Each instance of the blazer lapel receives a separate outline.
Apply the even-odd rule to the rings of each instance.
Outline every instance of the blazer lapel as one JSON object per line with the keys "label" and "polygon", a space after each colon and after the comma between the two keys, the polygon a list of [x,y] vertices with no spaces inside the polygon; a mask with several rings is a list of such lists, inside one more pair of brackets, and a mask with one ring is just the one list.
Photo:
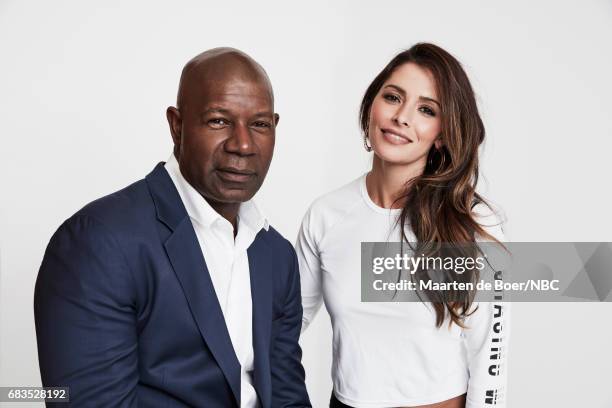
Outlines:
{"label": "blazer lapel", "polygon": [[271,249],[264,241],[262,236],[266,232],[260,231],[255,240],[247,251],[248,256],[251,287],[253,323],[254,372],[254,385],[260,399],[261,405],[265,408],[270,407],[271,399],[270,355],[269,354],[270,346],[272,311],[272,267],[269,254]]}
{"label": "blazer lapel", "polygon": [[214,287],[193,227],[178,193],[172,181],[161,163],[147,177],[147,181],[154,200],[159,220],[169,227],[172,232],[164,244],[166,252],[182,288],[197,326],[203,338],[225,376],[232,390],[238,405],[240,404],[240,365],[232,345],[231,340]]}

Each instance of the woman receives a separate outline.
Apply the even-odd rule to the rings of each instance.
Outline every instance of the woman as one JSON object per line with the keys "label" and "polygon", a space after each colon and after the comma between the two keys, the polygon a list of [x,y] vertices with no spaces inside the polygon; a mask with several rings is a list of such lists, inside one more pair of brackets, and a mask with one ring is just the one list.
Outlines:
{"label": "woman", "polygon": [[361,106],[360,119],[365,149],[374,153],[371,171],[347,185],[316,200],[305,215],[296,245],[300,266],[304,313],[303,330],[307,327],[324,300],[333,326],[333,385],[330,407],[475,407],[504,406],[505,376],[509,311],[506,303],[497,310],[492,303],[371,303],[361,302],[360,269],[360,242],[397,241],[427,243],[465,243],[480,241],[503,241],[501,229],[494,213],[475,189],[478,176],[478,148],[485,134],[471,85],[459,62],[438,46],[422,42],[399,54],[383,69],[366,90]]}

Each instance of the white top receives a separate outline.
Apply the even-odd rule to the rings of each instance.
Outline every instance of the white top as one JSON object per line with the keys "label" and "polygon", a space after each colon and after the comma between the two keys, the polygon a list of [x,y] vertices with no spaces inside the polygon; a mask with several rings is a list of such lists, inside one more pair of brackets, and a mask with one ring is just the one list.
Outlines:
{"label": "white top", "polygon": [[[367,408],[402,407],[437,403],[468,392],[466,408],[487,407],[505,407],[504,399],[506,380],[507,345],[509,330],[509,303],[480,303],[477,311],[464,321],[469,329],[462,329],[455,324],[449,330],[447,321],[438,329],[435,324],[435,313],[430,304],[410,302],[361,303],[361,242],[399,241],[399,231],[395,223],[401,210],[379,208],[368,196],[364,175],[349,184],[316,200],[305,215],[296,245],[300,268],[303,309],[303,330],[309,325],[323,301],[330,315],[333,331],[333,361],[332,372],[334,391],[338,400],[350,406]],[[502,230],[494,214],[478,216],[478,221],[487,231],[503,242]],[[409,241],[415,241],[412,231],[405,229]],[[483,210],[483,204],[476,212]]]}
{"label": "white top", "polygon": [[206,201],[185,179],[181,173],[176,159],[172,154],[165,166],[177,190],[191,220],[213,284],[237,358],[241,366],[241,407],[253,408],[258,406],[258,400],[253,384],[253,368],[254,358],[252,328],[252,304],[249,267],[247,250],[254,240],[258,232],[263,228],[267,230],[270,226],[251,200],[240,205],[238,217],[238,230],[235,240],[232,224],[216,212]]}

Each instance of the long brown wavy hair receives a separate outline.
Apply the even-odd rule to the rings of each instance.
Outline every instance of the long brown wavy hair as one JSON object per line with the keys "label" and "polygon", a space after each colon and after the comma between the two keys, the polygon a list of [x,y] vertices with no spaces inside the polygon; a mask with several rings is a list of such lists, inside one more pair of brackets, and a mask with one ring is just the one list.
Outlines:
{"label": "long brown wavy hair", "polygon": [[[405,193],[397,200],[405,200],[398,222],[402,241],[408,241],[403,228],[409,224],[420,246],[429,246],[437,244],[475,244],[477,236],[497,242],[496,238],[487,233],[475,219],[472,209],[481,202],[492,210],[490,205],[475,190],[479,173],[478,148],[485,138],[485,129],[478,110],[474,92],[467,76],[459,61],[442,48],[430,43],[418,43],[394,57],[367,88],[360,107],[360,123],[364,136],[368,134],[370,113],[373,102],[384,83],[398,67],[406,63],[413,63],[426,70],[433,76],[441,108],[441,146],[438,150],[434,144],[428,154],[426,166],[422,174],[406,182]],[[455,323],[462,327],[464,318],[475,311],[470,311],[475,293],[471,293],[467,296],[449,297],[443,293],[433,291],[426,293],[435,310],[437,327],[441,327],[448,313],[450,319],[449,324]],[[470,275],[474,280],[478,275]]]}

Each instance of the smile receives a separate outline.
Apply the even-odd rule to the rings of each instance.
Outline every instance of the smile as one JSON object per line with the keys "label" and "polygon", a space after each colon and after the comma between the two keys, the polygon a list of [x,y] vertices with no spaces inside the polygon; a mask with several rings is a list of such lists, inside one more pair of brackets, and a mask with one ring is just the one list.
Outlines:
{"label": "smile", "polygon": [[383,136],[384,139],[388,142],[392,144],[399,145],[407,144],[413,142],[406,136],[393,131],[386,129],[381,129]]}

